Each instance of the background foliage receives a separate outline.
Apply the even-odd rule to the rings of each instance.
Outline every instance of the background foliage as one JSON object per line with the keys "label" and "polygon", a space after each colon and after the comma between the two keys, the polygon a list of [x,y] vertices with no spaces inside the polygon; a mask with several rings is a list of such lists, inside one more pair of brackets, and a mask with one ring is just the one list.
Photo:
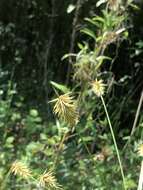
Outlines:
{"label": "background foliage", "polygon": [[[123,161],[123,165],[125,171],[128,189],[136,189],[138,177],[140,160],[136,155],[135,146],[142,139],[143,135],[142,129],[143,125],[143,116],[140,114],[135,132],[131,140],[126,149],[124,147],[130,135],[137,109],[138,104],[142,90],[143,82],[142,78],[143,72],[143,28],[142,11],[143,5],[142,1],[123,1],[117,11],[113,11],[113,7],[109,7],[107,12],[107,3],[102,3],[102,1],[86,0],[45,0],[41,1],[37,0],[23,0],[19,1],[9,0],[1,0],[0,3],[0,146],[0,186],[6,181],[6,185],[4,189],[18,190],[23,189],[37,189],[34,183],[25,182],[20,178],[11,175],[8,180],[5,177],[9,169],[12,162],[17,159],[21,160],[31,166],[36,176],[48,169],[52,168],[59,144],[63,134],[68,131],[69,135],[65,142],[59,155],[59,162],[55,169],[56,177],[65,190],[77,189],[78,190],[123,190],[119,169],[116,160],[116,156],[104,111],[100,101],[96,97],[91,94],[88,84],[88,80],[97,78],[97,76],[102,77],[107,84],[107,91],[105,99]],[[56,95],[53,86],[63,92],[68,89],[73,92],[79,101],[80,121],[73,132],[71,131],[66,124],[54,117],[52,113],[52,104],[47,103]],[[120,35],[107,38],[106,33],[119,30],[123,29]],[[51,81],[57,82],[52,86]],[[63,86],[55,86],[59,84],[63,84]]]}

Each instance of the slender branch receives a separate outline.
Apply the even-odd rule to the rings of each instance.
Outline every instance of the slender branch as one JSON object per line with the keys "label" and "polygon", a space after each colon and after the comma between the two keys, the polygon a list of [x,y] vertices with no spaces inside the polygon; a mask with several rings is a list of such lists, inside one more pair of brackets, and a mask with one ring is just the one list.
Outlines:
{"label": "slender branch", "polygon": [[133,125],[129,139],[125,145],[124,148],[125,149],[130,142],[133,135],[135,131],[137,124],[140,112],[143,101],[143,90],[142,90],[139,102],[136,113]]}
{"label": "slender branch", "polygon": [[138,106],[136,113],[135,118],[133,125],[133,126],[130,137],[133,135],[136,127],[139,116],[141,108],[143,101],[143,92],[142,90],[141,94]]}
{"label": "slender branch", "polygon": [[45,46],[44,59],[44,74],[43,87],[44,85],[46,103],[48,102],[48,62],[50,55],[51,47],[53,42],[54,36],[54,28],[55,24],[54,20],[55,22],[55,17],[54,17],[56,14],[55,8],[56,4],[55,0],[52,0],[52,12],[51,16],[52,15],[50,24],[49,37],[47,41],[46,42]]}
{"label": "slender branch", "polygon": [[53,169],[55,169],[57,165],[59,160],[59,156],[62,149],[65,141],[68,134],[68,131],[66,134],[65,132],[61,138],[60,144],[59,144],[56,156],[54,160]]}
{"label": "slender branch", "polygon": [[[83,0],[78,0],[76,6],[75,14],[72,25],[73,25],[73,28],[71,36],[71,40],[69,53],[73,53],[74,51],[74,46],[76,38],[76,34],[78,21],[80,12],[80,10]],[[67,73],[66,84],[70,83],[69,82],[71,70],[72,63],[73,61],[72,62],[72,57],[69,57],[69,61]]]}
{"label": "slender branch", "polygon": [[[70,137],[69,135],[68,137],[68,133],[70,133],[68,132],[66,133],[65,133],[61,139],[60,143],[58,147],[57,154],[54,160],[53,168],[55,169],[55,168],[58,163],[58,159],[61,151],[66,139]],[[84,146],[88,154],[93,162],[94,162],[93,156],[92,155],[89,149],[86,144],[86,143],[78,130],[77,128],[77,134],[80,138],[83,143]]]}

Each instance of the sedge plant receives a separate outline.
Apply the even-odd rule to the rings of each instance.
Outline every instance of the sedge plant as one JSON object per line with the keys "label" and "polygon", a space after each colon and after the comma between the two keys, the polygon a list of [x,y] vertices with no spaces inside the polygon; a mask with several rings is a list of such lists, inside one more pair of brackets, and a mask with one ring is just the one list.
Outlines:
{"label": "sedge plant", "polygon": [[99,97],[100,97],[104,110],[106,115],[110,130],[113,141],[117,156],[120,169],[123,182],[124,190],[126,190],[125,177],[123,169],[123,167],[120,156],[119,151],[116,140],[113,129],[110,118],[108,112],[103,96],[105,92],[105,83],[104,85],[103,80],[98,80],[96,79],[92,84],[93,92]]}

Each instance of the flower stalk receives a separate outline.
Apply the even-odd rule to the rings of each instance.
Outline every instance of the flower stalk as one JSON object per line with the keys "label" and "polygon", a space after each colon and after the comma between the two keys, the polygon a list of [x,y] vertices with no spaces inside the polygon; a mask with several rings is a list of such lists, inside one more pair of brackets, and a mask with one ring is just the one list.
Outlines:
{"label": "flower stalk", "polygon": [[97,97],[100,97],[105,111],[107,119],[110,129],[110,130],[112,137],[113,141],[117,156],[119,164],[120,169],[123,182],[124,190],[126,190],[125,178],[123,170],[123,168],[119,152],[117,144],[114,133],[112,125],[110,119],[107,109],[105,102],[103,98],[103,96],[105,92],[105,83],[104,85],[102,78],[101,80],[97,80],[97,78],[92,84],[92,89],[94,93],[95,93]]}
{"label": "flower stalk", "polygon": [[113,141],[117,156],[119,164],[122,177],[123,182],[124,190],[126,190],[125,177],[124,175],[123,168],[119,152],[115,137],[112,125],[110,119],[108,112],[106,107],[105,102],[102,96],[100,97],[105,111],[108,122],[110,129],[110,130],[112,137]]}

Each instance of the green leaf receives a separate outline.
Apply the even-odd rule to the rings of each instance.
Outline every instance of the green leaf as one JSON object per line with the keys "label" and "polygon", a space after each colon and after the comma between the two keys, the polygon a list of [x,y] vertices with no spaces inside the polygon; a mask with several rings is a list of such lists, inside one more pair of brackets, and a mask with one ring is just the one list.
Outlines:
{"label": "green leaf", "polygon": [[110,57],[106,56],[101,56],[97,57],[98,62],[99,61],[104,60],[106,59],[107,60],[112,60]]}
{"label": "green leaf", "polygon": [[97,16],[93,18],[93,21],[97,21],[100,22],[104,24],[105,20],[104,18]]}
{"label": "green leaf", "polygon": [[73,13],[74,8],[75,10],[75,5],[71,4],[70,4],[67,9],[67,13],[70,14],[72,11]]}
{"label": "green leaf", "polygon": [[76,54],[70,53],[66,54],[61,58],[62,61],[67,58],[72,56],[76,57]]}
{"label": "green leaf", "polygon": [[140,48],[143,48],[143,40],[142,42],[141,40],[137,42],[136,45],[137,46]]}
{"label": "green leaf", "polygon": [[31,109],[30,112],[30,116],[35,117],[39,116],[38,115],[38,111],[35,109]]}
{"label": "green leaf", "polygon": [[42,133],[40,135],[40,139],[43,140],[47,140],[47,138],[46,134]]}
{"label": "green leaf", "polygon": [[63,93],[67,93],[70,92],[70,89],[68,88],[64,85],[62,85],[52,81],[49,82],[57,89],[63,92]]}
{"label": "green leaf", "polygon": [[95,69],[96,70],[100,69],[99,68],[102,64],[104,60],[113,60],[109,57],[105,56],[100,56],[95,59],[99,62],[98,63],[96,66]]}
{"label": "green leaf", "polygon": [[87,28],[83,29],[82,28],[81,32],[86,34],[94,39],[96,39],[95,33],[91,30]]}
{"label": "green leaf", "polygon": [[13,143],[14,139],[14,137],[8,137],[6,140],[6,144],[10,144]]}
{"label": "green leaf", "polygon": [[104,3],[108,2],[106,1],[108,0],[100,0],[96,3],[96,7],[98,7]]}
{"label": "green leaf", "polygon": [[81,43],[76,44],[78,45],[78,47],[82,50],[84,47]]}
{"label": "green leaf", "polygon": [[137,186],[136,182],[134,180],[130,179],[125,179],[125,184],[127,189],[135,189]]}
{"label": "green leaf", "polygon": [[131,6],[134,10],[139,11],[141,10],[141,8],[135,4],[132,3],[128,5]]}
{"label": "green leaf", "polygon": [[85,137],[82,137],[82,140],[86,142],[94,140],[93,139],[93,137],[89,136]]}
{"label": "green leaf", "polygon": [[[83,19],[88,22],[93,25],[94,25],[99,28],[100,28],[101,24],[99,21],[94,20],[94,17],[93,19],[87,18]],[[95,16],[95,18],[96,18],[96,17]]]}

